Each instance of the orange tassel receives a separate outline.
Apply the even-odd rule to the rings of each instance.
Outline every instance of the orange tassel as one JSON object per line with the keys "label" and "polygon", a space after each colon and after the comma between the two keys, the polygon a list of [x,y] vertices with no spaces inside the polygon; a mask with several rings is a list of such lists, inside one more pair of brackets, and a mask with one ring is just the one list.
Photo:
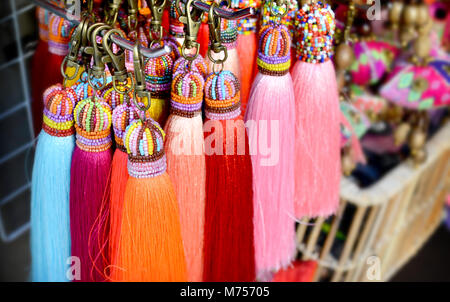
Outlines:
{"label": "orange tassel", "polygon": [[126,185],[121,227],[116,268],[112,270],[112,281],[182,282],[187,280],[186,266],[181,234],[178,204],[172,183],[166,171],[166,161],[163,148],[164,132],[156,122],[149,120],[144,123],[140,120],[134,122],[129,126],[124,138],[125,146],[129,155],[128,162],[128,169],[130,176]]}

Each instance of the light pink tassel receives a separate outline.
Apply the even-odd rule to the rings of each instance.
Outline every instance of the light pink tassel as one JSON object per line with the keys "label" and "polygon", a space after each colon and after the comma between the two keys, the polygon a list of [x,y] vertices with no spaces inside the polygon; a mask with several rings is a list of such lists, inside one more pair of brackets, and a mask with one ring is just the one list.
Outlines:
{"label": "light pink tassel", "polygon": [[204,147],[203,124],[201,113],[203,94],[204,78],[199,72],[178,72],[172,80],[171,105],[171,113],[165,127],[166,136],[165,143],[165,148],[167,160],[167,171],[173,183],[178,202],[180,213],[181,230],[186,258],[188,281],[193,282],[202,282],[203,270],[203,235],[205,219],[205,194],[206,173]]}
{"label": "light pink tassel", "polygon": [[[258,67],[259,71],[252,86],[248,107],[245,118],[249,131],[249,140],[253,171],[254,234],[255,248],[256,274],[259,280],[267,279],[265,276],[272,271],[287,267],[295,255],[294,185],[294,146],[293,142],[295,118],[294,91],[291,77],[289,73],[290,51],[290,38],[287,29],[284,25],[270,25],[262,28],[260,32],[261,40],[258,48]],[[275,72],[279,64],[271,64],[275,60],[283,60],[286,64],[286,70]],[[274,48],[276,53],[270,53]]]}
{"label": "light pink tassel", "polygon": [[[329,5],[318,2],[311,5],[304,5],[298,15],[302,16],[298,30],[300,34],[299,41],[304,41],[305,44],[300,43],[297,52],[299,60],[295,65],[292,73],[296,107],[296,131],[295,136],[296,158],[294,162],[295,166],[295,211],[297,218],[324,216],[332,215],[337,209],[339,202],[339,190],[341,170],[340,165],[340,113],[335,70],[330,58],[332,51],[332,39],[334,32],[334,14]],[[313,28],[315,21],[321,29],[326,25],[326,31],[317,31],[311,32],[301,26],[309,23],[309,29]],[[317,46],[321,48],[316,56]],[[304,48],[302,44],[309,46]]]}

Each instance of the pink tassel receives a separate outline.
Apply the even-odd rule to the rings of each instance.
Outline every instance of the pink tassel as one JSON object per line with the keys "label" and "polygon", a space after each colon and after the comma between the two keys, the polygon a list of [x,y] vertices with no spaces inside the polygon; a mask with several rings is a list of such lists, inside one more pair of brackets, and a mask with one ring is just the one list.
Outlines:
{"label": "pink tassel", "polygon": [[[299,60],[294,67],[292,75],[293,79],[296,108],[296,123],[295,144],[297,157],[295,161],[295,212],[298,219],[305,216],[312,217],[332,215],[337,209],[339,202],[339,188],[341,171],[340,166],[340,113],[338,97],[338,91],[334,67],[330,59],[332,51],[332,39],[335,27],[334,14],[329,5],[319,2],[312,5],[305,4],[298,13],[300,41],[297,53]],[[306,30],[306,34],[313,34],[304,37],[305,31],[304,24],[309,24],[309,29],[315,26],[316,22],[321,30],[313,32]],[[321,29],[326,26],[326,32]],[[308,47],[302,47],[308,43]]]}
{"label": "pink tassel", "polygon": [[285,25],[267,25],[260,30],[260,40],[258,52],[258,73],[251,90],[248,108],[245,118],[249,131],[249,139],[251,148],[253,172],[254,235],[255,246],[256,270],[258,279],[262,280],[270,271],[286,268],[295,256],[294,186],[294,146],[291,142],[294,133],[295,117],[294,92],[292,80],[289,73],[290,59],[290,36]]}
{"label": "pink tassel", "polygon": [[180,210],[181,230],[186,258],[188,281],[195,282],[202,282],[203,268],[203,238],[205,202],[205,189],[206,175],[203,130],[203,123],[201,114],[204,80],[203,76],[197,72],[179,72],[174,78],[172,82],[171,105],[171,113],[165,127],[166,136],[165,145],[167,164],[167,171],[173,183]]}

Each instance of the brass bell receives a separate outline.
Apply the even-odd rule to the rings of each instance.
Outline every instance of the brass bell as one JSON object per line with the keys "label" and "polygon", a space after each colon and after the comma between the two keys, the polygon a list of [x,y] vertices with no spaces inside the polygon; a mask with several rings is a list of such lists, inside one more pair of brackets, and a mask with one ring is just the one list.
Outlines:
{"label": "brass bell", "polygon": [[355,57],[354,52],[352,47],[346,43],[342,43],[338,46],[337,46],[335,55],[336,65],[337,68],[343,70],[347,70],[352,64],[355,60]]}
{"label": "brass bell", "polygon": [[350,150],[346,149],[348,150],[345,150],[343,155],[341,159],[342,170],[344,175],[346,176],[350,176],[353,171],[356,167],[356,165],[353,160],[350,154]]}
{"label": "brass bell", "polygon": [[400,146],[401,145],[406,141],[411,130],[411,126],[408,123],[404,122],[403,123],[399,125],[396,129],[394,133],[394,142],[396,146]]}
{"label": "brass bell", "polygon": [[424,131],[417,127],[412,131],[409,141],[409,145],[412,150],[418,150],[423,148],[425,144],[426,140],[426,135]]}

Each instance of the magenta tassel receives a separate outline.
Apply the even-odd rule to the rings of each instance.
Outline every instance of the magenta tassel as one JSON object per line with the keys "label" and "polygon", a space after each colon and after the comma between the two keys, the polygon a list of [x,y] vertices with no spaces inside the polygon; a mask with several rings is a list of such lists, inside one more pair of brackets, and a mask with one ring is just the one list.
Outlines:
{"label": "magenta tassel", "polygon": [[80,270],[81,276],[81,281],[104,281],[103,270],[108,264],[100,254],[104,254],[106,250],[101,242],[103,235],[103,231],[97,229],[96,227],[102,204],[103,194],[109,192],[108,185],[108,180],[112,155],[110,149],[100,152],[87,152],[76,147],[72,159],[71,173],[70,212],[71,222],[72,256],[79,257],[81,266]]}

